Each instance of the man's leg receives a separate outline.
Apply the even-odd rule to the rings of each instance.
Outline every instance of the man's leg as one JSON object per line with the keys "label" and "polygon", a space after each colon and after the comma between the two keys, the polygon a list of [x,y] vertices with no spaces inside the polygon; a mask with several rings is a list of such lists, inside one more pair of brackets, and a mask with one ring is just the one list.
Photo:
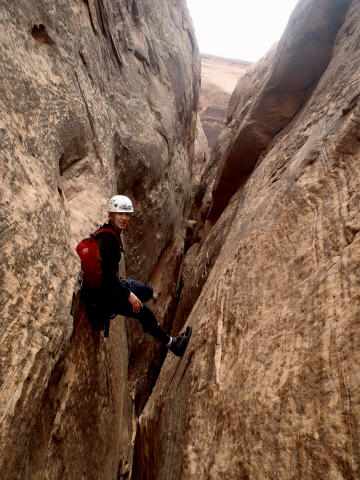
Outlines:
{"label": "man's leg", "polygon": [[[169,345],[171,338],[168,334],[163,331],[158,322],[152,310],[147,305],[143,305],[139,313],[133,312],[132,308],[130,303],[127,304],[122,304],[116,309],[118,314],[128,317],[137,319],[141,323],[144,333],[148,333],[159,341],[164,345]],[[132,293],[136,294],[135,292]]]}
{"label": "man's leg", "polygon": [[142,282],[135,280],[131,279],[127,279],[130,285],[131,291],[139,298],[142,303],[145,302],[149,301],[153,296],[153,290],[151,286]]}
{"label": "man's leg", "polygon": [[[117,309],[119,314],[129,317],[137,319],[141,324],[145,333],[148,333],[165,345],[177,356],[182,357],[185,351],[191,336],[192,328],[188,326],[185,333],[182,333],[174,338],[164,332],[161,328],[152,310],[146,305],[143,306],[139,313],[134,313],[132,309],[131,305],[128,301],[126,304],[123,304]],[[132,292],[139,298],[141,302],[145,302],[151,299],[153,295],[153,291],[152,287],[142,282],[130,279],[127,279],[130,285]]]}

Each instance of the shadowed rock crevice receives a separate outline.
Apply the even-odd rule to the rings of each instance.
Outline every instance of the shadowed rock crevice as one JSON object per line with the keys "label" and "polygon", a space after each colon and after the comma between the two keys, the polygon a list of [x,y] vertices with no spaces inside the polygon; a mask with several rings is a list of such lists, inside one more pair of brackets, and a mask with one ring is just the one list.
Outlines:
{"label": "shadowed rock crevice", "polygon": [[63,143],[63,152],[59,160],[59,172],[62,177],[68,169],[85,158],[89,153],[89,148],[86,129],[76,114],[72,114],[59,128],[59,135]]}
{"label": "shadowed rock crevice", "polygon": [[105,22],[105,18],[103,2],[102,0],[94,0],[95,2],[97,14],[99,21],[101,29],[101,31],[104,37],[107,37],[107,30]]}
{"label": "shadowed rock crevice", "polygon": [[42,24],[38,24],[40,25],[34,25],[31,32],[32,36],[39,44],[43,44],[52,45],[55,43],[51,38],[47,32],[46,27]]}
{"label": "shadowed rock crevice", "polygon": [[92,134],[92,141],[95,153],[100,162],[102,166],[103,168],[104,166],[104,161],[101,155],[99,147],[99,142],[97,136],[96,129],[94,124],[94,120],[90,111],[89,106],[87,101],[77,73],[75,71],[75,75],[80,92],[85,106],[88,119]]}
{"label": "shadowed rock crevice", "polygon": [[[101,0],[97,0],[98,4],[98,10],[100,17],[100,23],[102,28],[102,32],[104,36],[110,44],[112,53],[112,58],[115,64],[120,70],[123,66],[124,62],[121,55],[120,50],[121,38],[114,38],[113,34],[113,30],[110,25],[109,15],[107,11],[107,1]],[[116,14],[121,16],[121,5],[119,4],[116,9]]]}
{"label": "shadowed rock crevice", "polygon": [[83,5],[84,5],[91,24],[92,29],[95,35],[97,36],[97,32],[95,27],[92,14],[90,8],[89,4],[89,0],[83,0]]}
{"label": "shadowed rock crevice", "polygon": [[137,0],[132,0],[131,8],[131,12],[135,23],[140,23],[140,12],[138,7]]}
{"label": "shadowed rock crevice", "polygon": [[87,61],[83,53],[84,52],[78,51],[79,55],[87,73],[92,84],[92,85],[94,84],[94,80],[92,75],[91,75],[89,66]]}
{"label": "shadowed rock crevice", "polygon": [[[184,252],[187,248],[187,238],[191,244],[193,239],[185,235],[184,247],[177,250],[175,238],[165,246],[160,254],[156,265],[152,271],[149,280],[154,289],[154,298],[152,306],[156,313],[163,327],[169,334],[176,335],[181,331],[188,315],[177,315],[180,300],[183,286],[181,272],[183,268]],[[136,415],[140,415],[146,404],[155,385],[167,352],[162,347],[154,345],[152,340],[148,337],[143,338],[138,342],[132,331],[134,327],[131,321],[127,320],[131,351],[129,363],[129,380],[130,390],[134,396],[135,408]],[[208,156],[208,146],[200,123],[197,127],[195,150],[194,175],[194,193],[198,190],[198,177],[205,167]],[[146,183],[147,173],[129,165],[127,172],[127,179],[132,185],[126,186],[135,198],[141,198],[147,191]],[[129,156],[129,149],[123,144],[118,135],[114,135],[115,160],[117,165],[121,159],[125,165]],[[172,285],[170,298],[164,298],[162,291],[162,286],[167,279],[171,267],[174,280]],[[183,195],[186,188],[182,183],[176,183],[174,187],[174,192],[179,198]],[[145,351],[150,351],[153,359],[148,367],[144,366],[143,357]],[[169,164],[164,176],[164,182],[171,180],[171,164]],[[189,209],[184,206],[183,213],[184,220],[189,217]],[[170,158],[170,146],[166,136],[159,132],[168,145]],[[119,176],[119,181],[124,182],[123,176]],[[200,134],[204,137],[199,141]],[[131,172],[135,174],[134,179]]]}
{"label": "shadowed rock crevice", "polygon": [[[140,330],[139,326],[134,324],[134,320],[127,319],[129,342],[129,347],[131,351],[131,355],[129,361],[129,388],[134,400],[135,414],[139,417],[151,394],[162,366],[167,354],[167,349],[156,343],[150,336],[143,336],[139,338],[136,334],[136,330]],[[182,258],[182,250],[176,251],[176,242],[172,241],[165,248],[161,254],[156,265],[151,274],[149,281],[154,290],[154,298],[150,305],[153,309],[163,329],[169,333],[175,335],[180,332],[174,330],[174,318],[177,306],[178,299],[177,295],[179,288],[178,281]],[[164,297],[161,286],[166,280],[170,265],[173,265],[173,277],[175,281],[171,288],[171,296]],[[183,326],[185,318],[179,328]],[[150,362],[147,360],[151,358]]]}

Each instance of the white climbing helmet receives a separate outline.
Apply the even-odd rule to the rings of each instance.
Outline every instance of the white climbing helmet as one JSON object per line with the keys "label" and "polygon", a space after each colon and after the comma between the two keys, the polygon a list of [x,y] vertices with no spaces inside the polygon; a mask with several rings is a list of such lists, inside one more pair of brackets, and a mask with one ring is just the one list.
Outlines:
{"label": "white climbing helmet", "polygon": [[108,212],[114,213],[119,212],[124,212],[133,213],[133,205],[130,199],[127,197],[123,195],[116,195],[112,197],[111,197],[109,201],[108,202]]}

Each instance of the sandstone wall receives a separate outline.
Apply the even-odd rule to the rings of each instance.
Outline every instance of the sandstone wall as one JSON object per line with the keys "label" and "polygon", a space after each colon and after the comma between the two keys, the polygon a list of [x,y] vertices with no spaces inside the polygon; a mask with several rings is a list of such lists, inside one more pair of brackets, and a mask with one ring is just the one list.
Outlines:
{"label": "sandstone wall", "polygon": [[[270,479],[340,479],[359,478],[360,350],[359,310],[360,262],[359,218],[360,156],[360,103],[359,78],[360,7],[358,1],[300,1],[276,51],[270,54],[271,64],[261,82],[272,87],[273,98],[265,85],[250,101],[246,84],[238,86],[227,131],[223,133],[228,142],[218,146],[222,161],[216,177],[214,199],[221,188],[231,186],[233,197],[219,206],[217,223],[200,245],[189,283],[203,282],[199,297],[192,295],[192,288],[187,289],[192,303],[196,302],[188,320],[195,330],[184,359],[167,358],[154,391],[140,419],[136,447],[136,479]],[[308,79],[299,90],[297,80],[302,81],[311,71],[306,40],[319,42],[313,61],[318,61],[317,78]],[[257,156],[249,147],[255,144],[240,141],[246,128],[265,141],[256,145]],[[270,79],[287,70],[279,65],[291,66],[292,75],[277,89]],[[290,46],[293,53],[282,63]],[[328,64],[320,54],[320,50],[327,54]],[[206,271],[210,261],[215,264]]]}
{"label": "sandstone wall", "polygon": [[227,151],[219,160],[213,193],[213,203],[210,219],[216,220],[234,193],[254,167],[260,153],[283,128],[293,119],[315,87],[330,60],[336,35],[349,5],[349,1],[340,2],[336,0],[321,0],[317,2],[310,1],[299,3],[292,15],[284,35],[276,49],[276,54],[270,64],[263,61],[253,69],[259,69],[258,75],[251,69],[235,90],[229,104],[228,129],[232,130],[231,141],[226,145]]}
{"label": "sandstone wall", "polygon": [[[131,468],[133,429],[132,400],[136,397],[144,379],[152,382],[154,342],[145,356],[141,348],[143,333],[132,324],[125,325],[121,318],[112,324],[108,343],[88,325],[76,288],[80,266],[74,250],[76,243],[106,219],[106,199],[116,192],[130,194],[135,205],[134,221],[125,239],[126,273],[145,281],[152,280],[156,289],[162,289],[155,306],[165,329],[170,326],[188,215],[193,194],[191,185],[200,63],[192,27],[184,1],[100,0],[47,0],[43,2],[6,0],[0,5],[1,45],[0,93],[1,219],[1,330],[0,477],[5,479],[128,478]],[[127,386],[128,357],[132,358],[129,390]],[[143,362],[136,362],[138,350]]]}

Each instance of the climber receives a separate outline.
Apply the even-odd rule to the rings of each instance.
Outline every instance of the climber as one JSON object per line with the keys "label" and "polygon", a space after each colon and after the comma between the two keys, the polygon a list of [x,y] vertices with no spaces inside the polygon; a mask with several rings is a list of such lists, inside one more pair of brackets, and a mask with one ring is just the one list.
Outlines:
{"label": "climber", "polygon": [[187,327],[187,331],[173,338],[163,331],[150,307],[144,304],[152,298],[153,290],[151,286],[137,280],[120,278],[118,274],[118,265],[123,251],[120,235],[128,225],[133,211],[133,205],[130,199],[123,195],[114,195],[108,202],[108,221],[98,229],[109,229],[93,235],[99,249],[101,257],[102,281],[100,287],[87,292],[87,303],[92,316],[96,315],[108,320],[118,314],[137,319],[141,324],[144,332],[151,335],[172,351],[176,355],[180,357],[184,354],[191,335],[191,327]]}

